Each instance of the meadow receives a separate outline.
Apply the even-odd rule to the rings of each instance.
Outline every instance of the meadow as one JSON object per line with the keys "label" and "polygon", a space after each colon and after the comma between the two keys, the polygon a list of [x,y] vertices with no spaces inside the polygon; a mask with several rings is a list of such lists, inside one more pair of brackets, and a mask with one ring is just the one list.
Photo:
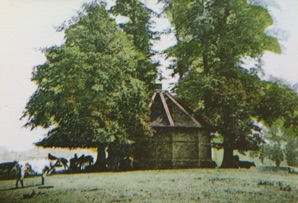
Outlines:
{"label": "meadow", "polygon": [[161,170],[136,171],[122,172],[105,172],[91,173],[69,174],[54,174],[47,177],[45,185],[40,185],[41,181],[40,177],[31,177],[25,179],[25,188],[15,189],[15,180],[4,180],[0,181],[0,202],[8,203],[13,202],[121,202],[209,202],[259,202],[297,202],[298,198],[298,178],[297,174],[290,174],[285,170],[277,170],[271,167],[259,167],[249,169],[195,169]]}

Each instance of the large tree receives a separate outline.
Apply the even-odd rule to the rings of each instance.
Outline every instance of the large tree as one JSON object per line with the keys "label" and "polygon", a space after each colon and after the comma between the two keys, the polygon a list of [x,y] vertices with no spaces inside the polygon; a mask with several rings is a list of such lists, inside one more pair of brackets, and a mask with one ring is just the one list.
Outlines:
{"label": "large tree", "polygon": [[[243,65],[242,61],[244,57],[258,58],[266,50],[273,51],[279,53],[280,49],[278,42],[276,39],[266,35],[264,31],[272,22],[271,18],[266,9],[256,6],[250,5],[244,0],[201,0],[197,1],[191,0],[172,0],[167,2],[167,12],[175,29],[177,44],[168,50],[169,55],[176,57],[176,62],[175,71],[181,76],[177,88],[177,94],[193,106],[198,112],[202,114],[212,122],[223,137],[222,147],[224,148],[224,155],[222,167],[230,167],[233,163],[233,150],[237,149],[241,151],[247,150],[251,148],[251,140],[249,136],[253,123],[253,117],[268,120],[265,113],[267,106],[261,106],[262,104],[266,105],[270,105],[265,98],[272,86],[260,80],[258,76],[258,66],[248,69],[242,67]],[[275,117],[273,119],[286,114],[275,109],[272,111],[266,113]],[[286,108],[294,112],[296,107],[290,103]]]}
{"label": "large tree", "polygon": [[[154,67],[150,60],[131,43],[126,34],[118,30],[115,22],[111,19],[102,5],[94,3],[85,5],[85,11],[77,18],[75,22],[63,28],[65,33],[65,43],[58,47],[51,47],[45,50],[47,61],[43,64],[35,67],[32,80],[39,86],[27,104],[23,116],[28,118],[27,127],[35,128],[39,126],[49,129],[47,138],[36,144],[49,147],[98,147],[98,164],[102,164],[103,158],[103,149],[105,144],[116,141],[120,143],[133,138],[146,134],[147,128],[148,101],[149,95],[148,87],[153,83],[156,75],[153,71]],[[138,67],[140,62],[143,67]]]}
{"label": "large tree", "polygon": [[[150,9],[143,3],[139,0],[116,0],[115,5],[111,7],[112,8],[108,11],[112,14],[116,16],[123,17],[127,18],[127,21],[119,23],[118,25],[121,30],[127,34],[130,41],[136,48],[139,51],[149,58],[155,54],[155,52],[152,48],[153,42],[154,41],[159,39],[159,32],[153,31],[152,30],[154,27],[154,21],[150,18],[154,15],[158,15],[154,11]],[[144,74],[144,79],[147,83],[152,81],[152,76],[156,77],[156,67],[158,66],[158,62],[155,62],[151,69],[151,75],[147,74]],[[144,65],[142,60],[138,61],[139,69],[144,69],[145,72],[148,72],[148,66]],[[154,89],[154,85],[149,87]]]}

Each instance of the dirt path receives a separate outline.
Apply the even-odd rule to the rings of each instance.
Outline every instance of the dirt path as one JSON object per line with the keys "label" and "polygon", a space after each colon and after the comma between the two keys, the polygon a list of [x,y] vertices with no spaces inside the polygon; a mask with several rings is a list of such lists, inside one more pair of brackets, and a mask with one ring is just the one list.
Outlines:
{"label": "dirt path", "polygon": [[53,175],[47,177],[45,186],[39,185],[41,181],[39,176],[25,179],[25,188],[17,189],[14,188],[15,180],[4,181],[0,181],[0,202],[10,203],[11,202],[295,202],[298,198],[298,175],[290,175],[285,172],[261,171],[257,169],[245,170],[221,170],[189,169],[187,170],[170,170],[140,171],[111,173],[93,173],[79,174]]}

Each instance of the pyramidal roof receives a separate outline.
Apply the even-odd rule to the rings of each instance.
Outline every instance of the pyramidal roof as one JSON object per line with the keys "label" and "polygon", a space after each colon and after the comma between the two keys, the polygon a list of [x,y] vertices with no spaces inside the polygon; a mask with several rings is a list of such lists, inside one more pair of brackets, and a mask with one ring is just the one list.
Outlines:
{"label": "pyramidal roof", "polygon": [[167,91],[162,90],[158,90],[153,94],[152,102],[150,107],[151,113],[150,112],[151,117],[151,121],[150,126],[153,127],[191,127],[204,128],[209,126],[202,119],[198,119],[198,115],[189,107],[180,100],[173,96]]}

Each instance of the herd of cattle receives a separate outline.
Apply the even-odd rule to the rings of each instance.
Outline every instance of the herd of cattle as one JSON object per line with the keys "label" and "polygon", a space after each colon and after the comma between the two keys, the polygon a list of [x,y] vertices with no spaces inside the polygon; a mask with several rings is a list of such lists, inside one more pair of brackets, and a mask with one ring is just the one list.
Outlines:
{"label": "herd of cattle", "polygon": [[[28,163],[24,163],[16,161],[10,162],[0,163],[0,176],[4,174],[13,174],[16,179],[16,186],[17,188],[20,181],[22,188],[23,186],[23,180],[25,173],[32,175],[41,175],[41,185],[45,184],[45,177],[50,174],[56,171],[56,168],[64,169],[63,172],[79,172],[85,170],[92,169],[94,166],[94,158],[90,155],[86,155],[82,154],[79,158],[76,153],[73,158],[67,159],[63,157],[58,157],[53,155],[49,153],[47,159],[47,164],[39,163],[39,170],[32,162]],[[106,161],[106,168],[112,170],[119,170],[132,169],[133,165],[133,158],[129,156],[123,156],[120,158],[112,153],[109,153],[109,157]],[[238,156],[236,154],[233,158],[233,168],[244,168],[248,169],[256,166],[254,162],[244,161],[240,161]]]}
{"label": "herd of cattle", "polygon": [[[95,165],[93,156],[89,155],[84,155],[78,156],[76,153],[73,158],[68,159],[63,157],[59,157],[52,154],[48,153],[46,160],[29,160],[30,163],[26,162],[17,161],[0,163],[0,179],[7,179],[16,178],[16,186],[17,188],[20,181],[22,188],[23,186],[23,181],[25,174],[34,176],[39,174],[41,177],[41,184],[43,185],[45,182],[45,177],[55,172],[75,172],[98,170]],[[110,146],[110,150],[106,152],[104,164],[104,168],[111,171],[127,170],[131,170],[133,167],[133,158],[124,153],[122,147],[120,151],[114,149],[119,149],[116,147]]]}
{"label": "herd of cattle", "polygon": [[18,188],[20,181],[21,187],[25,187],[24,186],[23,180],[26,174],[30,176],[41,175],[41,184],[44,185],[46,176],[51,174],[57,170],[55,169],[63,166],[65,171],[80,171],[85,169],[93,164],[95,159],[90,155],[85,156],[84,154],[79,157],[75,154],[74,158],[71,158],[69,162],[65,157],[57,157],[49,153],[47,158],[49,159],[46,163],[41,161],[37,162],[37,163],[33,161],[29,163],[27,162],[16,161],[0,163],[0,173],[1,177],[5,179],[7,178],[11,178],[12,174],[16,179],[16,187]]}
{"label": "herd of cattle", "polygon": [[[56,162],[54,166],[57,167],[63,166],[65,170],[75,171],[79,171],[91,166],[94,162],[94,158],[90,155],[85,156],[83,153],[79,158],[76,153],[74,156],[74,158],[72,158],[68,161],[66,158],[62,157],[57,157],[49,153],[48,155],[48,159]],[[69,161],[69,166],[68,164]]]}

